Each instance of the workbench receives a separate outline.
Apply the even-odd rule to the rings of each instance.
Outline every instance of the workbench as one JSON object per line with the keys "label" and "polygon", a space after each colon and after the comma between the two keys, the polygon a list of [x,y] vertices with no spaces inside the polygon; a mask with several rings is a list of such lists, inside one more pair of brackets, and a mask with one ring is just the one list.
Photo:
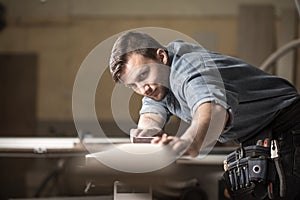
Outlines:
{"label": "workbench", "polygon": [[[90,153],[87,149],[101,150],[105,151],[108,145],[115,144],[126,144],[130,143],[129,138],[87,138],[81,141],[77,138],[4,138],[0,138],[0,158],[55,158],[59,159],[80,158],[86,162],[75,164],[71,172],[86,177],[86,185],[95,185],[95,188],[90,188],[91,194],[95,193],[95,189],[99,189],[101,185],[105,184],[113,186],[114,181],[121,181],[131,183],[142,182],[147,182],[152,185],[173,184],[182,184],[187,181],[197,179],[198,183],[201,187],[208,195],[210,199],[218,199],[218,193],[219,181],[223,172],[222,165],[226,155],[234,149],[234,147],[215,147],[209,155],[205,156],[200,156],[193,158],[187,156],[183,156],[168,166],[156,171],[147,173],[132,173],[122,172],[111,168],[102,163],[95,157],[94,152]],[[168,192],[166,189],[164,192]]]}

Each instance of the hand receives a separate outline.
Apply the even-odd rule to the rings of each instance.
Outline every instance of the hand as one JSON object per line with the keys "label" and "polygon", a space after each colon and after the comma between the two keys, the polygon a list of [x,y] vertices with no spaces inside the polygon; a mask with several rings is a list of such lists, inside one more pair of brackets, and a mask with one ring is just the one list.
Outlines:
{"label": "hand", "polygon": [[163,130],[154,128],[152,129],[131,129],[130,132],[130,137],[151,137],[160,136],[162,135],[162,131]]}
{"label": "hand", "polygon": [[130,139],[132,143],[150,143],[152,139],[156,136],[158,136],[162,134],[161,130],[159,129],[131,129],[130,132]]}
{"label": "hand", "polygon": [[163,134],[161,137],[157,137],[152,140],[151,142],[152,144],[156,144],[169,145],[174,152],[178,155],[184,154],[182,155],[189,155],[192,157],[196,157],[199,153],[196,145],[189,139],[182,139],[177,137],[171,136],[167,136],[167,134]]}

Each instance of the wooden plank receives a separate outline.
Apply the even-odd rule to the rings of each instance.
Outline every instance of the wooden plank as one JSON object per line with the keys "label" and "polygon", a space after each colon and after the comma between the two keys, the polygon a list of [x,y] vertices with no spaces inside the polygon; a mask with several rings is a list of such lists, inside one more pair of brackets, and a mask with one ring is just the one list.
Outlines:
{"label": "wooden plank", "polygon": [[[20,136],[24,137],[28,136],[35,136],[36,122],[36,103],[37,81],[37,54],[25,53],[3,54],[0,54],[0,137],[7,136],[7,137]],[[6,158],[2,157],[0,160],[1,171],[0,169],[0,187],[1,185],[0,199],[17,198],[21,198],[26,197],[26,172],[33,161],[25,158],[18,158],[17,160],[13,158]]]}
{"label": "wooden plank", "polygon": [[[284,9],[282,11],[278,26],[278,38],[277,42],[278,44],[278,48],[282,47],[282,46],[296,38],[297,28],[297,16],[298,14],[295,9]],[[294,50],[292,50],[286,54],[281,58],[278,60],[276,68],[276,74],[279,76],[284,78],[288,80],[292,83],[294,83],[295,65],[295,58],[296,54]]]}
{"label": "wooden plank", "polygon": [[255,66],[259,66],[275,49],[275,22],[274,9],[272,5],[242,5],[239,7],[238,30],[238,57]]}
{"label": "wooden plank", "polygon": [[37,56],[34,54],[0,54],[0,98],[1,96],[0,105],[0,136],[35,136],[36,124],[36,107],[37,85]]}

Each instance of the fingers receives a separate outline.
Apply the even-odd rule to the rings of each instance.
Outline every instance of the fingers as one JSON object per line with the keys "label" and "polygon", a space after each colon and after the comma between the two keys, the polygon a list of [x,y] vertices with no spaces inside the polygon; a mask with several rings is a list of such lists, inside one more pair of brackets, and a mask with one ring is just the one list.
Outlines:
{"label": "fingers", "polygon": [[161,139],[161,137],[155,137],[155,138],[151,140],[151,144],[158,144]]}
{"label": "fingers", "polygon": [[156,137],[150,142],[153,144],[161,144],[161,142],[163,139],[164,138],[168,135],[166,134],[164,134],[160,137]]}
{"label": "fingers", "polygon": [[[192,147],[194,146],[191,141],[185,139],[181,139],[177,137],[171,136],[166,135],[165,133],[160,136],[156,137],[155,138],[151,140],[151,144],[156,144],[167,145],[171,147],[171,149],[179,155],[189,155],[193,157],[196,157],[199,153],[197,149],[197,148]],[[143,139],[159,135],[162,133],[161,130],[155,129],[131,129],[130,132],[131,141],[134,142],[134,139],[138,139],[139,138]]]}
{"label": "fingers", "polygon": [[142,130],[143,129],[130,129],[130,137],[137,137],[140,133]]}
{"label": "fingers", "polygon": [[173,136],[169,136],[166,134],[164,134],[160,137],[156,137],[150,142],[153,144],[161,144],[165,145],[169,144],[173,139],[174,141],[174,137]]}
{"label": "fingers", "polygon": [[199,152],[195,149],[194,148],[190,141],[181,139],[177,137],[171,136],[167,136],[167,134],[164,134],[160,137],[156,137],[150,142],[153,144],[158,144],[167,145],[171,147],[172,151],[173,151],[178,155],[188,155],[194,157],[196,157],[197,156]]}

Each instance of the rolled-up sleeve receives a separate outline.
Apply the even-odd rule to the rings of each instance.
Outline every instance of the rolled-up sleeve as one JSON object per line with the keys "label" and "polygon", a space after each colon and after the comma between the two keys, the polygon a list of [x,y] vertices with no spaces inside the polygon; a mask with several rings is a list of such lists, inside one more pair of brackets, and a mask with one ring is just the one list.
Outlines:
{"label": "rolled-up sleeve", "polygon": [[206,102],[214,102],[222,106],[226,109],[230,108],[229,107],[227,103],[226,96],[226,92],[222,83],[218,81],[220,80],[209,80],[209,78],[199,74],[199,75],[191,77],[190,77],[185,81],[184,88],[184,95],[188,105],[191,109],[191,113],[192,117],[199,105]]}
{"label": "rolled-up sleeve", "polygon": [[225,130],[223,131],[225,132],[230,129],[233,123],[234,115],[234,110],[233,110],[238,102],[237,98],[237,94],[226,91],[225,87],[220,75],[216,73],[218,72],[208,70],[204,70],[187,78],[183,85],[183,94],[184,95],[191,112],[191,116],[193,116],[197,108],[202,104],[208,102],[213,102],[221,106],[228,111],[229,119]]}
{"label": "rolled-up sleeve", "polygon": [[166,99],[164,99],[161,101],[157,101],[150,99],[152,98],[144,97],[142,100],[142,107],[139,113],[141,115],[145,113],[152,113],[157,114],[167,122],[171,114],[170,113],[167,108],[166,103]]}

